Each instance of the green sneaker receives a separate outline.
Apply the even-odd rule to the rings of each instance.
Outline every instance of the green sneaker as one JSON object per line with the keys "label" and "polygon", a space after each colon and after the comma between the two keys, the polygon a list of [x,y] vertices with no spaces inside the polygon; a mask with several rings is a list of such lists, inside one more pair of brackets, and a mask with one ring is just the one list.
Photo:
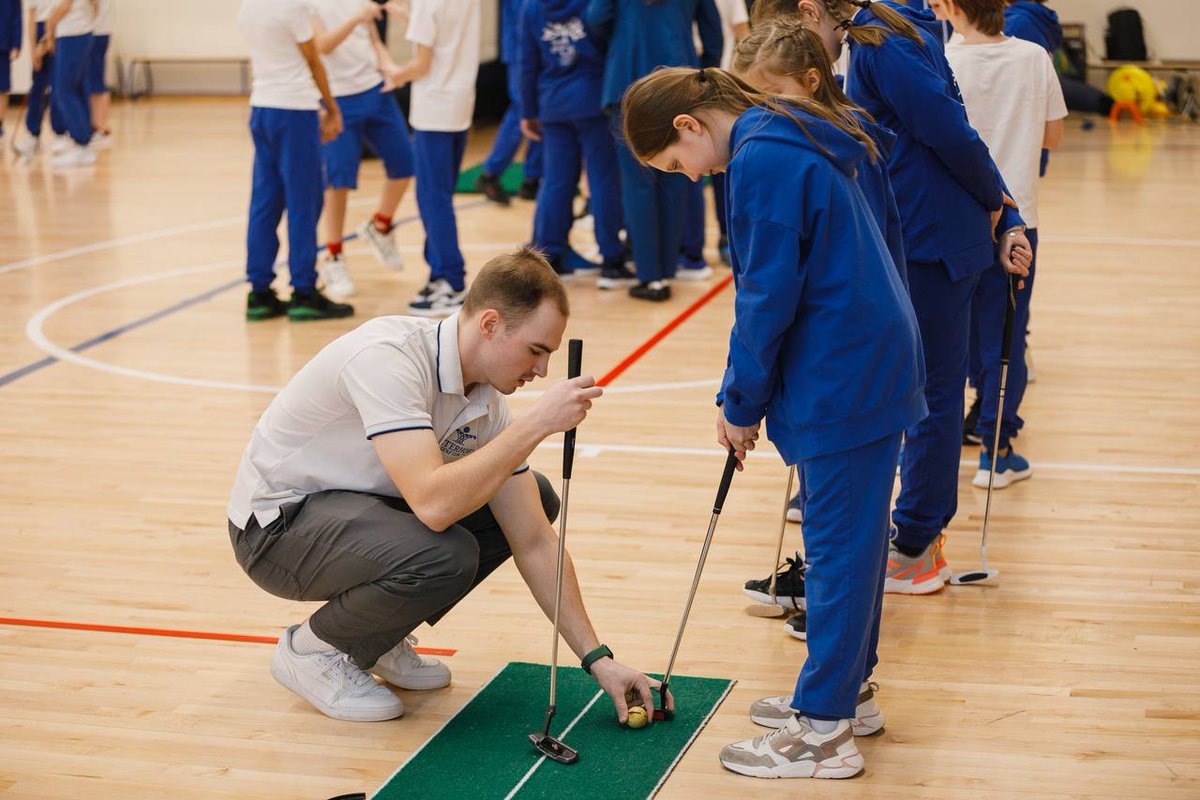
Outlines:
{"label": "green sneaker", "polygon": [[248,295],[246,311],[246,320],[251,321],[261,321],[281,316],[288,313],[288,306],[270,289],[258,291],[251,291]]}
{"label": "green sneaker", "polygon": [[354,312],[354,307],[348,304],[335,302],[329,299],[318,290],[314,288],[311,292],[303,294],[294,292],[287,310],[288,318],[294,322],[341,318],[352,316]]}

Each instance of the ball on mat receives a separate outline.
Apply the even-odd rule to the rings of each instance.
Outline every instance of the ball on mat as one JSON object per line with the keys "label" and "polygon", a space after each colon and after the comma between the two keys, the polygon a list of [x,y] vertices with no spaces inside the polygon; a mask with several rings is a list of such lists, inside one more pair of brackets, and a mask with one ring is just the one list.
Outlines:
{"label": "ball on mat", "polygon": [[638,729],[646,726],[648,722],[647,712],[645,708],[641,706],[633,706],[628,709],[626,725],[631,728]]}

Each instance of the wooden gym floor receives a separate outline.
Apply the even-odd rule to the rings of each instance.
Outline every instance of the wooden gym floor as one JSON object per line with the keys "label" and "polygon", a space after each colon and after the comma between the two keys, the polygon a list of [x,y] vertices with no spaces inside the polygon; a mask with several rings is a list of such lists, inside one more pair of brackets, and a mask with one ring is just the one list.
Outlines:
{"label": "wooden gym floor", "polygon": [[[436,629],[419,629],[422,646],[453,649],[454,686],[431,694],[404,693],[408,715],[387,724],[346,723],[324,718],[269,678],[269,644],[30,626],[21,620],[272,637],[315,607],[273,598],[254,587],[232,560],[223,514],[237,460],[270,394],[326,342],[374,315],[399,313],[424,279],[418,222],[398,230],[410,264],[402,274],[387,273],[360,245],[349,248],[359,314],[351,320],[303,325],[243,322],[242,260],[251,150],[242,100],[155,100],[115,108],[116,145],[94,170],[55,174],[44,165],[0,164],[0,346],[0,796],[7,798],[317,798],[376,787],[508,660],[548,661],[549,628],[512,567],[504,568]],[[878,681],[888,723],[883,736],[861,742],[868,771],[850,783],[756,781],[723,771],[715,756],[725,742],[760,733],[744,713],[753,698],[790,690],[806,650],[775,621],[747,617],[740,584],[769,570],[787,472],[766,447],[734,481],[680,656],[680,673],[735,678],[738,686],[668,780],[662,797],[1013,798],[1194,798],[1200,795],[1200,435],[1195,428],[1200,400],[1200,240],[1196,233],[1200,128],[1165,124],[1083,130],[1075,119],[1042,187],[1042,238],[1031,338],[1037,378],[1026,396],[1021,451],[1034,463],[1035,478],[996,495],[990,551],[999,585],[949,588],[932,597],[887,597]],[[618,377],[580,431],[568,539],[597,630],[623,661],[649,671],[663,670],[708,518],[722,457],[713,440],[712,392],[724,363],[733,289],[726,287]],[[722,268],[708,284],[676,284],[676,300],[652,307],[577,281],[569,334],[586,339],[585,371],[604,375],[725,278]],[[502,209],[462,196],[459,223],[470,268],[526,239],[533,205]],[[975,450],[964,450],[959,512],[947,546],[952,569],[975,566],[984,494],[969,485]],[[368,162],[349,224],[369,213],[380,170]],[[557,482],[560,452],[552,443],[535,453],[534,464]],[[477,163],[491,136],[474,135],[467,163]],[[531,695],[530,727],[540,723],[545,698]],[[793,525],[785,551],[800,547]],[[400,215],[416,214],[411,193]]]}

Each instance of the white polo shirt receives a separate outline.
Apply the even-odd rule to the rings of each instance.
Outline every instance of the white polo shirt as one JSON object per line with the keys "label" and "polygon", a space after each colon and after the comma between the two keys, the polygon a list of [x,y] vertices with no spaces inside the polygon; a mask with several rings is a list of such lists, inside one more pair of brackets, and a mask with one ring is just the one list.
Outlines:
{"label": "white polo shirt", "polygon": [[249,46],[253,79],[250,106],[291,110],[316,110],[319,106],[320,94],[298,45],[312,39],[314,34],[311,23],[312,6],[310,0],[242,0],[237,25]]}
{"label": "white polo shirt", "polygon": [[429,74],[412,81],[409,123],[413,129],[425,131],[459,132],[469,129],[474,109],[475,89],[478,71],[481,33],[480,0],[413,0],[407,38],[411,42],[429,47],[433,50]]}
{"label": "white polo shirt", "polygon": [[[336,98],[362,93],[381,83],[383,79],[378,67],[376,54],[367,24],[360,23],[332,52],[322,57],[332,93]],[[363,0],[313,0],[315,14],[327,32],[332,30],[360,12],[363,6]]]}
{"label": "white polo shirt", "polygon": [[56,38],[65,38],[86,35],[93,32],[94,24],[94,10],[91,0],[71,0],[69,9],[65,16],[59,20],[55,30]]}
{"label": "white polo shirt", "polygon": [[[252,514],[264,528],[279,516],[279,507],[320,491],[345,490],[395,497],[402,496],[376,454],[370,438],[393,431],[432,429],[447,464],[477,451],[503,431],[512,419],[504,398],[489,385],[477,386],[466,396],[458,347],[457,314],[439,322],[404,316],[377,317],[329,344],[301,369],[277,395],[258,422],[242,458],[228,506],[228,518],[244,530]],[[515,474],[528,470],[526,463]]]}

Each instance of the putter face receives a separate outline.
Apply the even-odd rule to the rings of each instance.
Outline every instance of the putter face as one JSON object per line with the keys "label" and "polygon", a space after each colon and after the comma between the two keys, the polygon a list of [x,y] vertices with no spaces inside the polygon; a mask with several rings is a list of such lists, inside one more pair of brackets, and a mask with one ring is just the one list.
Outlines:
{"label": "putter face", "polygon": [[989,580],[999,576],[998,570],[980,570],[962,573],[952,576],[949,582],[953,585],[960,585],[977,583]]}
{"label": "putter face", "polygon": [[530,733],[529,739],[536,749],[548,758],[563,764],[574,764],[578,759],[578,752],[560,741],[543,733]]}

